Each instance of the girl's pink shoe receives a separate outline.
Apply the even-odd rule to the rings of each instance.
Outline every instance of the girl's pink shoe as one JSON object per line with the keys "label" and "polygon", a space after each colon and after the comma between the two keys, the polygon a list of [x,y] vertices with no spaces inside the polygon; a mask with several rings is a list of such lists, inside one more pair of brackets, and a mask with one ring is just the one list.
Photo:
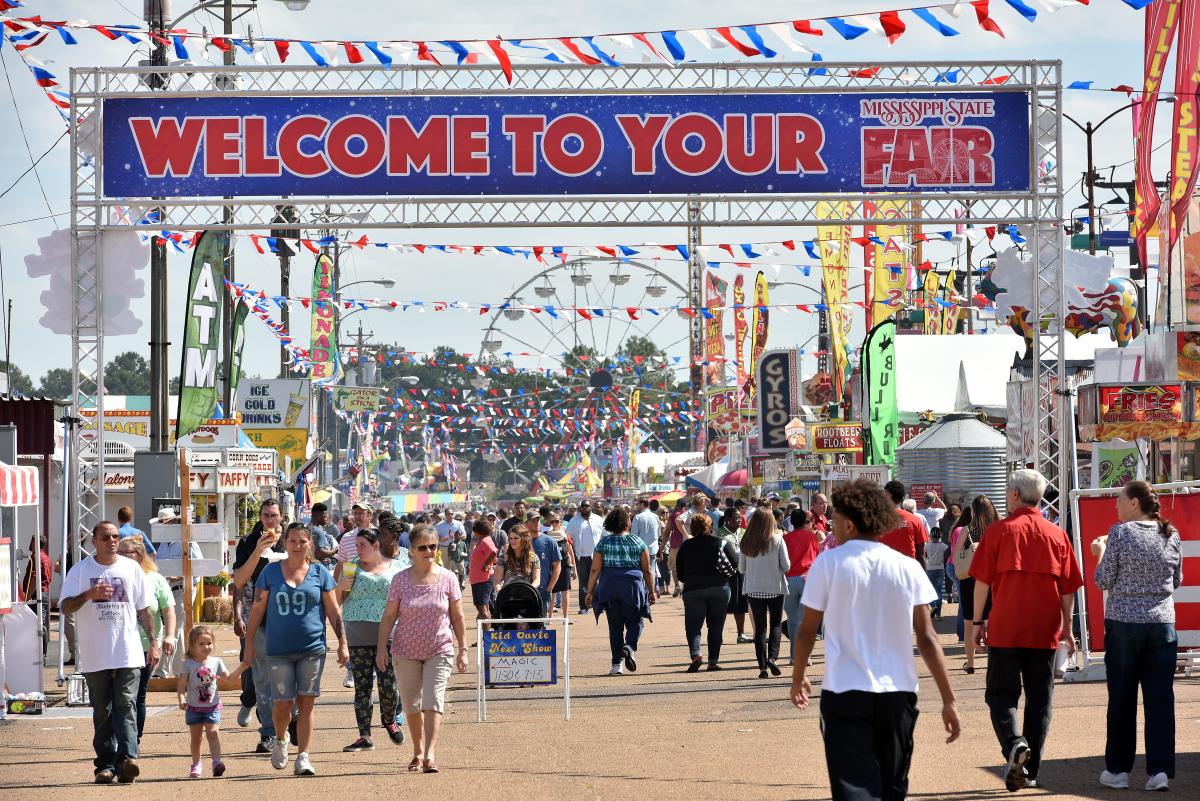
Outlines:
{"label": "girl's pink shoe", "polygon": [[202,766],[200,762],[196,762],[192,764],[189,774],[189,778],[200,778],[202,775]]}

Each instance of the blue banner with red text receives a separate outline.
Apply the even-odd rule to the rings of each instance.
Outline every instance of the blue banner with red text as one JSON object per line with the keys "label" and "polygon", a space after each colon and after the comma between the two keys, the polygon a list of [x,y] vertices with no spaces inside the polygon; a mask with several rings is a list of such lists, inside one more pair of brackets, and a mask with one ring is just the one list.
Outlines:
{"label": "blue banner with red text", "polygon": [[796,93],[550,96],[438,96],[115,98],[103,101],[104,196],[112,198],[188,197],[731,194],[786,194],[933,191],[1026,192],[1031,188],[1030,109],[1026,91],[964,91],[925,93]]}

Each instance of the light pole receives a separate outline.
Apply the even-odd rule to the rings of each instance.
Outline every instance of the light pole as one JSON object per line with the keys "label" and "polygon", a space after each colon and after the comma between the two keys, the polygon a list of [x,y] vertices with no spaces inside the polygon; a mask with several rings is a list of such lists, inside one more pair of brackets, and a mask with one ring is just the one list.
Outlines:
{"label": "light pole", "polygon": [[[1083,124],[1063,112],[1062,117],[1074,125],[1085,134],[1086,142],[1086,163],[1087,198],[1089,217],[1089,253],[1095,256],[1097,241],[1095,218],[1096,207],[1095,202],[1095,174],[1093,154],[1093,137],[1096,132],[1121,112],[1139,105],[1145,101],[1139,100],[1124,105],[1110,113],[1094,125],[1090,120]],[[1156,102],[1175,103],[1175,97],[1157,97]]]}

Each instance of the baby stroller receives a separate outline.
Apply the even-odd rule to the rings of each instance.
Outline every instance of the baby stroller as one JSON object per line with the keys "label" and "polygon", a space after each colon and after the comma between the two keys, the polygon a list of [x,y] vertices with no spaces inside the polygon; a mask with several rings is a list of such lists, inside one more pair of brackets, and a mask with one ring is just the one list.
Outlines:
{"label": "baby stroller", "polygon": [[[542,598],[539,589],[528,582],[515,581],[499,589],[493,604],[495,618],[543,618]],[[519,624],[511,623],[509,624],[497,624],[493,627],[499,630],[532,629],[540,629],[544,627],[542,623]]]}

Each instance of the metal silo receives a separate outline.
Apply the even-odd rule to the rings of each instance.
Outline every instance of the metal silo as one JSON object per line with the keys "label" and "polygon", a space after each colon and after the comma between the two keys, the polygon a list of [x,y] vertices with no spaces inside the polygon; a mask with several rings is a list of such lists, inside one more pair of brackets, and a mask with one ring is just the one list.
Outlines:
{"label": "metal silo", "polygon": [[968,502],[977,495],[984,494],[990,498],[1002,516],[1006,513],[1006,493],[1007,475],[1005,435],[980,420],[973,414],[955,413],[949,415],[897,449],[896,464],[896,477],[907,486],[914,484],[941,484],[943,497],[958,502]]}

